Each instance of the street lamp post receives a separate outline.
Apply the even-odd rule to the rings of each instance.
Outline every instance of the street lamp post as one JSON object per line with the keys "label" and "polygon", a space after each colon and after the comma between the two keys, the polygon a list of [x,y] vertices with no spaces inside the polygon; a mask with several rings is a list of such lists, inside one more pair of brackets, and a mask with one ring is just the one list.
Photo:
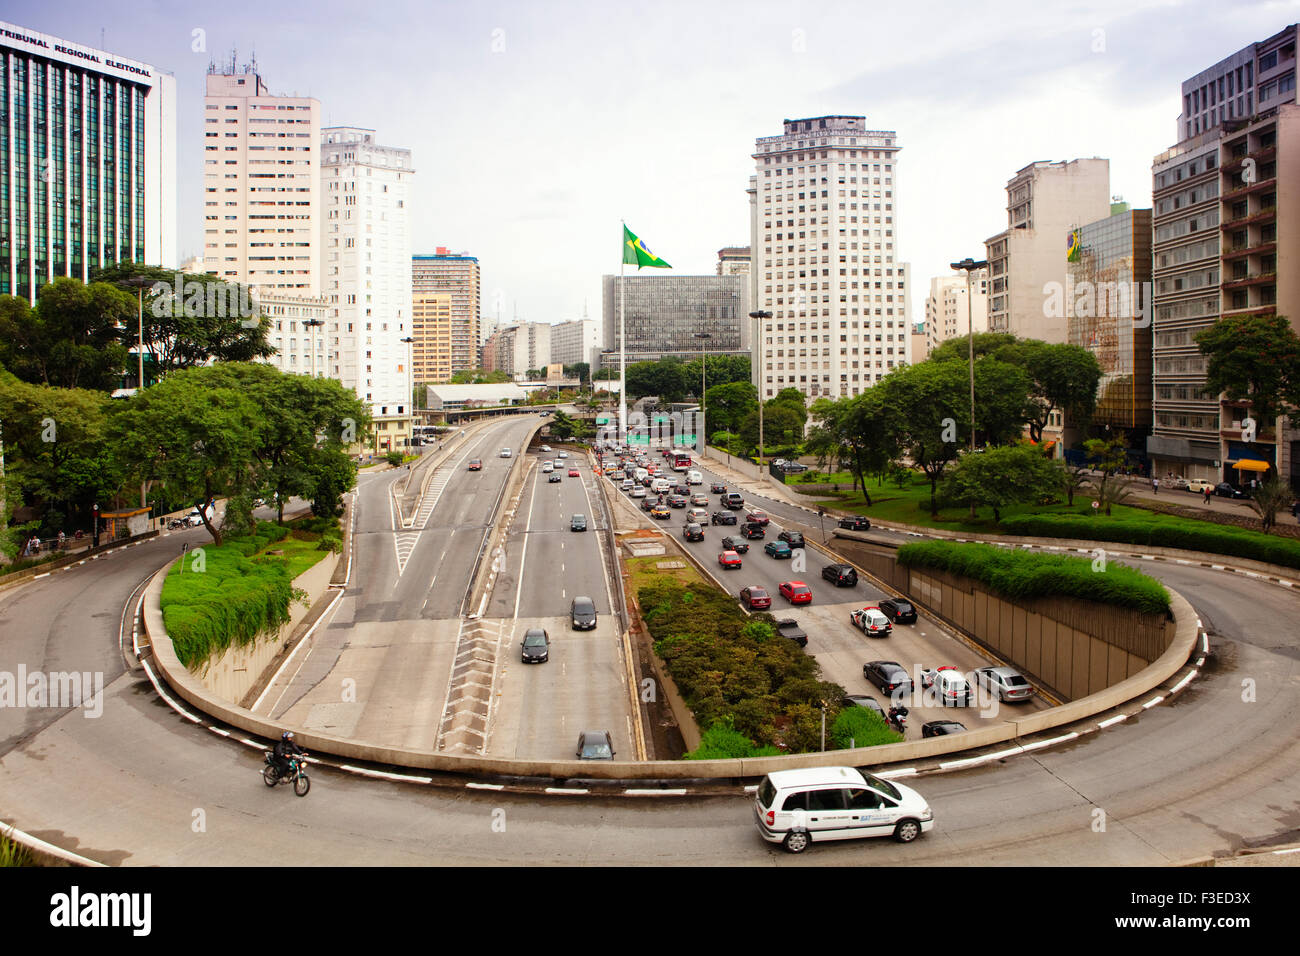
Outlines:
{"label": "street lamp post", "polygon": [[769,311],[759,310],[748,314],[750,318],[757,320],[758,372],[758,389],[759,433],[759,448],[760,468],[764,450],[763,433],[763,407],[764,409],[762,384],[763,368],[763,331],[762,320],[771,319],[773,314]]}
{"label": "street lamp post", "polygon": [[[143,363],[144,348],[143,339],[143,289],[154,285],[154,279],[141,275],[137,275],[125,280],[123,284],[136,288],[138,304],[138,390],[142,393],[145,386]],[[141,481],[140,504],[141,508],[147,507],[147,481]]]}
{"label": "street lamp post", "polygon": [[988,267],[988,261],[976,261],[968,257],[962,261],[949,264],[955,270],[966,272],[968,315],[968,345],[970,396],[970,451],[975,451],[975,404],[974,375],[972,298],[971,287],[971,272]]}
{"label": "street lamp post", "polygon": [[[413,363],[413,336],[407,336],[399,340],[408,345],[408,359],[406,366],[408,377],[408,387],[406,393],[409,400],[414,402]],[[411,417],[412,429],[411,434],[414,435],[415,408],[413,404]],[[408,448],[412,445],[409,435],[407,441]]]}
{"label": "street lamp post", "polygon": [[310,318],[303,321],[303,326],[308,330],[308,345],[310,352],[310,371],[311,377],[316,378],[316,373],[315,356],[317,351],[315,345],[315,329],[321,327],[325,324],[323,320]]}
{"label": "street lamp post", "polygon": [[705,457],[705,445],[707,438],[707,430],[705,426],[705,404],[706,374],[705,370],[706,360],[706,350],[708,341],[713,335],[705,332],[694,333],[694,337],[702,340],[701,349],[701,382],[700,405],[700,419],[697,431],[697,448],[700,458]]}

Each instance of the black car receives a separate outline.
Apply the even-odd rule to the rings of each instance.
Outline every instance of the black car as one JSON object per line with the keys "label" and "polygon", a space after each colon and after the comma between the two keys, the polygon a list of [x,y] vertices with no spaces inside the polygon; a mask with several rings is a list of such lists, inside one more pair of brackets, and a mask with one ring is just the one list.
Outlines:
{"label": "black car", "polygon": [[959,722],[943,720],[929,721],[922,725],[922,737],[927,738],[965,732],[967,728]]}
{"label": "black car", "polygon": [[685,508],[689,503],[689,499],[687,495],[674,493],[668,499],[668,504],[673,508]]}
{"label": "black car", "polygon": [[521,647],[521,659],[523,663],[538,663],[547,662],[549,655],[549,637],[546,631],[540,628],[531,628],[526,631]]}
{"label": "black car", "polygon": [[548,481],[550,483],[556,483],[562,481],[562,475],[558,471],[554,471],[549,474]]}
{"label": "black car", "polygon": [[737,525],[737,515],[731,511],[714,511],[711,516],[711,525]]}
{"label": "black car", "polygon": [[582,514],[574,514],[571,519],[571,531],[580,532],[585,532],[588,528],[586,516]]}
{"label": "black car", "polygon": [[765,528],[761,525],[748,522],[740,527],[740,531],[743,537],[752,540],[756,540],[765,538]]}
{"label": "black car", "polygon": [[571,610],[571,616],[573,627],[578,630],[596,629],[597,623],[597,613],[592,598],[584,596],[579,596],[572,599]]}
{"label": "black car", "polygon": [[885,718],[885,710],[875,698],[868,695],[850,695],[843,698],[841,702],[841,707],[845,708],[859,706],[867,708],[873,711],[883,718]]}
{"label": "black car", "polygon": [[721,500],[722,507],[732,510],[738,510],[743,507],[744,502],[743,496],[735,492],[727,492],[722,495]]}
{"label": "black car", "polygon": [[1246,493],[1238,489],[1226,482],[1222,482],[1214,487],[1214,494],[1217,496],[1226,497],[1234,499],[1243,499],[1247,497]]}
{"label": "black car", "polygon": [[580,733],[576,750],[576,758],[584,760],[613,760],[616,752],[613,747],[612,738],[608,731],[588,731]]}
{"label": "black car", "polygon": [[691,492],[688,485],[684,483],[679,483],[673,487],[673,491],[677,494],[690,497],[689,496]]}
{"label": "black car", "polygon": [[906,670],[896,662],[888,661],[870,661],[863,665],[863,677],[879,688],[883,693],[892,694],[900,689],[902,693],[909,694],[912,690],[912,684]]}
{"label": "black car", "polygon": [[797,621],[793,619],[783,619],[776,622],[777,630],[781,635],[794,641],[801,647],[806,647],[808,643],[808,638],[806,633],[800,627]]}
{"label": "black car", "polygon": [[715,482],[710,485],[710,493],[720,495],[726,493],[727,489],[725,484]]}
{"label": "black car", "polygon": [[648,496],[641,499],[641,510],[648,512],[657,506],[658,502],[654,497]]}
{"label": "black car", "polygon": [[721,540],[721,547],[725,550],[732,550],[740,554],[748,553],[749,547],[748,542],[742,538],[735,536],[724,536]]}
{"label": "black car", "polygon": [[857,515],[840,518],[838,526],[843,529],[861,531],[869,530],[871,526],[869,520],[863,516]]}
{"label": "black car", "polygon": [[878,606],[882,613],[894,624],[915,624],[917,620],[917,614],[915,608],[907,600],[900,598],[892,598],[879,601]]}
{"label": "black car", "polygon": [[824,567],[822,571],[822,577],[838,587],[851,587],[856,585],[858,578],[856,570],[853,566],[846,564],[832,564]]}
{"label": "black car", "polygon": [[704,533],[702,527],[697,523],[689,523],[683,526],[683,536],[686,541],[704,541]]}
{"label": "black car", "polygon": [[806,546],[802,532],[791,530],[783,530],[778,536],[778,540],[786,541],[792,548],[801,548]]}

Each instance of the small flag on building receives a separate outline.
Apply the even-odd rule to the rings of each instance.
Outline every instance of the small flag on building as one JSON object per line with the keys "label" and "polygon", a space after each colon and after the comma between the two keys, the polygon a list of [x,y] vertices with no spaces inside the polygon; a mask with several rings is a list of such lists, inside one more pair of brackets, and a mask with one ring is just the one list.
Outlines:
{"label": "small flag on building", "polygon": [[1070,231],[1067,243],[1067,261],[1071,262],[1075,262],[1079,261],[1081,241],[1080,231],[1076,229]]}
{"label": "small flag on building", "polygon": [[636,265],[638,269],[642,267],[672,268],[669,264],[650,251],[643,241],[623,226],[624,240],[623,263]]}

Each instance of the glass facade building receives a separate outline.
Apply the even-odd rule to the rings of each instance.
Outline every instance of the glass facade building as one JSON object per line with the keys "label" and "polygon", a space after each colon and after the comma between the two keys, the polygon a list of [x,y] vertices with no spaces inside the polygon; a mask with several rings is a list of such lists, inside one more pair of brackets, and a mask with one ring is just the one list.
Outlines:
{"label": "glass facade building", "polygon": [[0,22],[0,294],[15,294],[32,301],[43,284],[63,275],[86,281],[97,269],[125,260],[175,267],[175,80],[148,65]]}
{"label": "glass facade building", "polygon": [[[628,362],[655,359],[668,355],[677,355],[688,358],[698,356],[703,343],[709,353],[749,353],[749,281],[746,275],[647,276],[623,276]],[[620,276],[606,275],[603,279],[604,350],[614,353],[613,364],[617,365],[620,343],[619,334]],[[709,339],[696,338],[696,333],[708,333]]]}
{"label": "glass facade building", "polygon": [[1150,431],[1152,420],[1152,210],[1125,210],[1080,228],[1080,250],[1076,261],[1067,263],[1067,342],[1092,351],[1102,370],[1092,425],[1134,431],[1131,440],[1140,442]]}

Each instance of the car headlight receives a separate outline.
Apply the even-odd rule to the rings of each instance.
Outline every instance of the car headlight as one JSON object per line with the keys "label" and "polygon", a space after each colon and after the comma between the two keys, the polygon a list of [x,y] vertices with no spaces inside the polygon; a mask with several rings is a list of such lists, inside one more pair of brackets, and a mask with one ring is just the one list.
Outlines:
{"label": "car headlight", "polygon": [[929,821],[933,819],[933,813],[931,808],[927,805],[924,811],[921,815],[920,819],[923,821]]}

